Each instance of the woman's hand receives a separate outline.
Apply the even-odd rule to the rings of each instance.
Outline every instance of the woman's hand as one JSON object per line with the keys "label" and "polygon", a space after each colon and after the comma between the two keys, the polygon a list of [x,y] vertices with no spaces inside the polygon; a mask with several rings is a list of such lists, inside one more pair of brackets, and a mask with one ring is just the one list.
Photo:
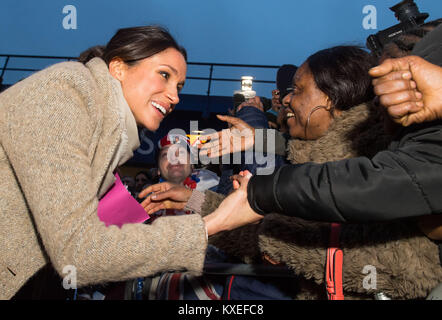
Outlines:
{"label": "woman's hand", "polygon": [[148,214],[152,214],[160,210],[165,209],[173,209],[182,210],[186,205],[192,194],[192,190],[180,185],[175,184],[167,182],[163,182],[158,184],[152,185],[142,191],[138,196],[138,198],[143,198],[148,196],[141,204],[145,210]]}
{"label": "woman's hand", "polygon": [[216,158],[226,154],[244,151],[253,148],[254,143],[255,129],[239,118],[229,116],[217,115],[218,119],[229,123],[231,127],[222,131],[207,135],[202,135],[197,139],[200,141],[209,141],[206,143],[197,146],[200,150],[200,157]]}
{"label": "woman's hand", "polygon": [[207,231],[209,236],[222,231],[232,230],[242,226],[260,221],[263,217],[252,210],[248,202],[247,195],[247,185],[252,175],[249,173],[245,176],[237,175],[233,176],[233,180],[237,182],[239,186],[235,191],[225,198],[218,208],[212,213],[203,218],[206,224]]}
{"label": "woman's hand", "polygon": [[379,66],[370,70],[370,75],[376,78],[373,82],[375,92],[380,98],[381,104],[386,107],[389,114],[394,122],[407,126],[414,123],[419,123],[442,119],[442,68],[430,63],[419,57],[415,56],[409,56],[403,58],[387,60]]}

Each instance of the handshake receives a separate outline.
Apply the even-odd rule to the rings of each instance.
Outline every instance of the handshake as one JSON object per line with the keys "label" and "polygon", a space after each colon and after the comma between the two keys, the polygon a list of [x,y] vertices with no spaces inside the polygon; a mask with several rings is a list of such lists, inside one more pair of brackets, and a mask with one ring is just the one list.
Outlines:
{"label": "handshake", "polygon": [[[222,231],[232,230],[242,226],[260,221],[263,217],[252,210],[248,202],[247,195],[247,186],[249,181],[252,176],[249,171],[243,171],[231,177],[235,191],[225,198],[216,210],[203,217],[208,237]],[[167,182],[163,182],[155,185],[150,186],[140,193],[139,198],[147,197],[141,204],[147,213],[151,214],[162,209],[177,209],[181,210],[185,208],[193,193],[199,191],[193,191],[183,186]]]}

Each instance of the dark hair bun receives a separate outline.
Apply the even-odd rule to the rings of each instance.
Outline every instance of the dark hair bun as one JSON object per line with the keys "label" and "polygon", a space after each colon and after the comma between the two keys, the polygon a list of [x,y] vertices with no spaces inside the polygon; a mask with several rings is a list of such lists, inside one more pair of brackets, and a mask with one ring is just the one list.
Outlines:
{"label": "dark hair bun", "polygon": [[98,57],[102,58],[105,50],[105,46],[101,46],[100,45],[89,48],[81,53],[78,59],[78,61],[84,64],[85,64],[92,59],[96,57]]}
{"label": "dark hair bun", "polygon": [[94,57],[99,57],[103,59],[107,65],[115,58],[119,58],[129,66],[133,66],[143,59],[148,58],[160,52],[169,48],[174,48],[180,52],[187,62],[187,54],[185,49],[181,47],[166,29],[160,26],[142,26],[119,29],[106,46],[97,46],[90,48],[82,53],[79,58],[79,62],[86,63]]}

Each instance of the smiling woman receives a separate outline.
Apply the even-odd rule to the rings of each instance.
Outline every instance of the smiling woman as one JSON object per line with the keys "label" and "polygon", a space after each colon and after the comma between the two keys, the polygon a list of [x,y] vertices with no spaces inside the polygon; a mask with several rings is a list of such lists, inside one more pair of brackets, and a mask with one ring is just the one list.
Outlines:
{"label": "smiling woman", "polygon": [[[149,216],[118,182],[117,168],[133,156],[133,152],[139,145],[137,125],[154,131],[179,101],[178,94],[184,84],[186,73],[186,53],[164,28],[151,26],[120,29],[105,47],[95,47],[83,53],[78,62],[65,62],[49,67],[16,84],[0,95],[0,211],[0,242],[4,246],[0,258],[0,299],[29,297],[26,290],[32,290],[39,277],[34,275],[46,265],[52,266],[62,277],[65,266],[74,266],[76,271],[76,284],[80,286],[99,283],[120,281],[150,275],[164,269],[186,269],[197,273],[202,271],[207,243],[205,226],[201,216],[195,215],[157,220],[149,224],[134,223],[147,220]],[[139,210],[127,211],[134,203]],[[46,288],[49,283],[39,283]]]}
{"label": "smiling woman", "polygon": [[94,47],[82,53],[80,61],[86,63],[92,58],[97,56],[102,58],[108,66],[110,74],[115,78],[120,81],[124,96],[134,116],[137,123],[152,131],[157,130],[161,121],[170,113],[179,101],[178,94],[184,86],[187,68],[186,63],[187,55],[185,49],[178,45],[168,32],[158,27],[147,26],[145,27],[137,27],[119,30],[106,46],[100,50]]}
{"label": "smiling woman", "polygon": [[157,130],[161,121],[172,111],[174,106],[179,102],[178,94],[184,84],[186,72],[186,63],[182,54],[174,48],[169,48],[151,57],[143,59],[133,66],[129,66],[118,57],[113,59],[109,65],[110,74],[120,81],[125,98],[129,105],[137,123],[152,131]]}

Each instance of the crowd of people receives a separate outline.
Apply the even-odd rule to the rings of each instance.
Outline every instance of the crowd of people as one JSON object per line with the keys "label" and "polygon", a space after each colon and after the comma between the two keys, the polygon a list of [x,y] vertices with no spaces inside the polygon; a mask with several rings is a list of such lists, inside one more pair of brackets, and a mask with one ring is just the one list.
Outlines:
{"label": "crowd of people", "polygon": [[[234,295],[239,299],[371,299],[381,296],[391,299],[423,299],[442,282],[442,30],[441,18],[403,34],[384,47],[380,57],[358,46],[334,46],[313,53],[298,67],[289,63],[279,68],[270,106],[266,111],[259,96],[237,105],[232,114],[219,116],[229,127],[221,132],[200,136],[194,145],[186,135],[169,134],[158,142],[157,168],[138,172],[135,177],[119,176],[119,169],[139,146],[138,127],[154,131],[179,102],[179,93],[185,83],[187,53],[165,30],[155,26],[120,29],[106,45],[92,48],[81,55],[78,62],[65,62],[46,68],[0,93],[0,194],[1,236],[4,249],[1,256],[0,299],[25,299],[34,297],[51,278],[41,276],[53,269],[63,278],[66,265],[75,268],[75,284],[81,296],[91,298],[84,288],[92,288],[104,298],[106,289],[94,287],[152,277],[149,299],[222,299]],[[237,277],[234,287],[232,278],[219,280],[201,273],[207,262],[239,263],[288,267],[295,276],[287,287],[279,281]],[[195,169],[190,160],[194,152],[211,160],[239,153],[240,163],[220,164],[220,175],[204,168]],[[261,155],[273,157],[271,174],[258,174],[264,165],[257,160]],[[367,266],[376,271],[375,285],[366,285]],[[258,143],[264,136],[270,143]]]}

